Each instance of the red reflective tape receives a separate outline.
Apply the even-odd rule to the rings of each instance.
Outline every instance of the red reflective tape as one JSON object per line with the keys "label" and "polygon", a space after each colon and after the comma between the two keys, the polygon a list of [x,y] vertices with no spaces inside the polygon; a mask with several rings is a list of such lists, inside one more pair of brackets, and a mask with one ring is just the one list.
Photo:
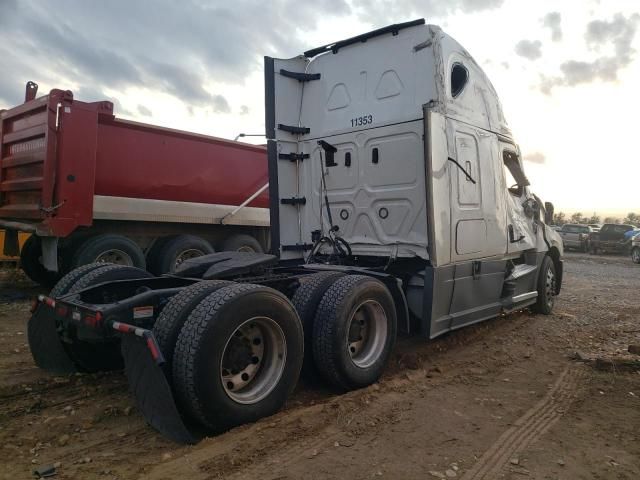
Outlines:
{"label": "red reflective tape", "polygon": [[157,360],[159,356],[159,351],[152,337],[148,337],[146,340],[147,345],[151,352],[152,356],[154,360]]}

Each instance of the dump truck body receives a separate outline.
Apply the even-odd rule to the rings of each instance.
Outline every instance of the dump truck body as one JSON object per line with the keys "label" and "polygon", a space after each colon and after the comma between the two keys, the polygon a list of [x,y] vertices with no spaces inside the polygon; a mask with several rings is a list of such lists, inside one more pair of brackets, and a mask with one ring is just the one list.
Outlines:
{"label": "dump truck body", "polygon": [[[267,183],[265,148],[257,146],[119,119],[114,115],[112,102],[88,103],[76,100],[70,91],[53,90],[47,95],[0,113],[0,224],[8,229],[30,231],[44,239],[66,239],[77,234],[119,232],[134,238],[146,250],[155,239],[172,234],[189,233],[199,235],[215,243],[234,232],[233,226],[221,234],[216,227],[202,228],[203,225],[232,225],[264,230],[268,225],[268,197],[265,190],[236,214],[230,215],[235,209]],[[59,248],[49,249],[60,257]]]}
{"label": "dump truck body", "polygon": [[[140,411],[155,428],[175,441],[188,442],[196,440],[186,426],[193,421],[215,432],[268,415],[280,408],[294,387],[301,369],[320,378],[339,392],[368,386],[381,376],[399,331],[429,338],[496,315],[530,306],[534,311],[549,315],[562,283],[562,241],[547,225],[554,209],[531,193],[522,165],[520,152],[508,129],[492,86],[468,53],[439,29],[419,21],[395,25],[313,50],[291,60],[265,59],[265,88],[271,223],[271,254],[223,252],[185,260],[172,275],[155,278],[132,267],[92,265],[70,272],[47,297],[39,298],[29,325],[29,341],[37,364],[54,371],[68,371],[88,365],[98,368],[95,355],[84,356],[83,346],[93,341],[111,355],[120,342],[126,371]],[[39,349],[44,337],[52,348]]]}

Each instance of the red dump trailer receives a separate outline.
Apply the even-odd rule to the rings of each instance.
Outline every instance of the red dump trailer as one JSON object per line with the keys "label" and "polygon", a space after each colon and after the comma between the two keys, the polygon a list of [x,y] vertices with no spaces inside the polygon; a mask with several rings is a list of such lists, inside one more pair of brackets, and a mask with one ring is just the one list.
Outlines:
{"label": "red dump trailer", "polygon": [[267,251],[269,217],[267,186],[268,182],[266,151],[264,147],[119,119],[114,115],[113,103],[106,101],[88,103],[75,100],[71,91],[53,90],[47,95],[36,98],[37,85],[29,81],[24,104],[0,113],[0,228],[6,229],[4,254],[18,254],[18,232],[33,233],[22,249],[21,258],[24,270],[33,279],[43,284],[50,283],[66,272],[83,264],[103,261],[145,268],[157,274],[171,271],[185,259],[219,250]]}

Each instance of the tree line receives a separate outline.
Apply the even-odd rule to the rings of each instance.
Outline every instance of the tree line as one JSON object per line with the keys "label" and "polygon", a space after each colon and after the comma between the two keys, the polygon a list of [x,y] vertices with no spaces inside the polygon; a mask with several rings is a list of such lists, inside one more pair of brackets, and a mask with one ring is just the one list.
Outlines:
{"label": "tree line", "polygon": [[606,223],[621,224],[630,224],[636,226],[640,226],[640,214],[632,212],[628,213],[624,219],[613,217],[606,217],[601,221],[601,217],[594,212],[592,216],[586,216],[579,212],[573,213],[568,218],[564,212],[558,212],[553,214],[553,223],[556,225],[562,225],[566,223],[581,224],[601,224]]}

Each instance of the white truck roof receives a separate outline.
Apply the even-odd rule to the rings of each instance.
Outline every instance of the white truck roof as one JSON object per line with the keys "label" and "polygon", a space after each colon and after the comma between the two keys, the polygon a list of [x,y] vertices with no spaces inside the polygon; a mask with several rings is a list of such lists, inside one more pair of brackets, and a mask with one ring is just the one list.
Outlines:
{"label": "white truck roof", "polygon": [[[423,106],[432,102],[433,110],[500,134],[511,136],[511,132],[504,117],[498,96],[489,79],[467,50],[438,26],[417,23],[414,27],[399,29],[396,34],[377,35],[360,42],[340,46],[341,42],[309,51],[291,60],[299,65],[300,70],[310,74],[321,74],[320,80],[305,84],[304,100],[299,111],[299,124],[312,130],[309,138],[324,137],[349,129],[341,128],[366,111],[374,117],[373,125],[383,125],[422,118]],[[468,73],[462,89],[454,98],[451,94],[452,74],[454,64],[459,64]]]}

